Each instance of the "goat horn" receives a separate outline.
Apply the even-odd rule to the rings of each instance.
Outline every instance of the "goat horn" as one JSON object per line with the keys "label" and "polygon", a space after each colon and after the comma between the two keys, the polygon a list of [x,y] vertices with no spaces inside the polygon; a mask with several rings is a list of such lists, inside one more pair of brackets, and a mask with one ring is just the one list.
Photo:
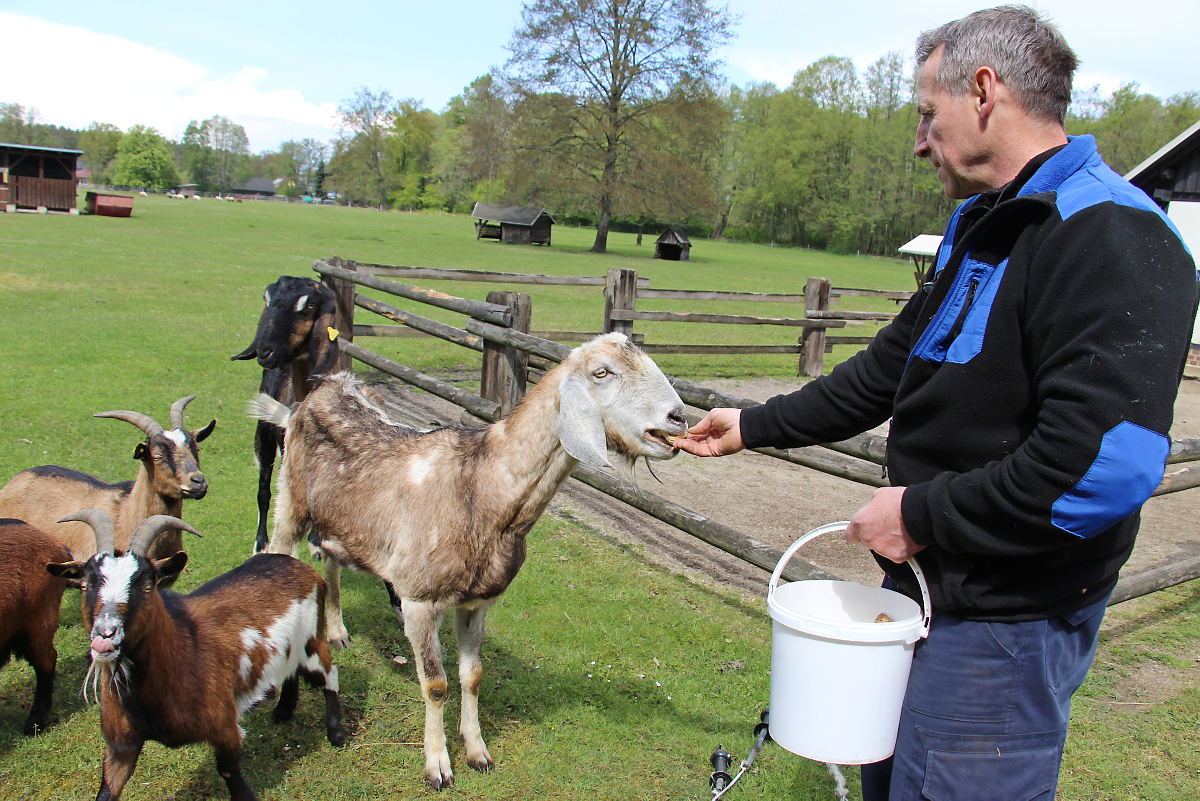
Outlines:
{"label": "goat horn", "polygon": [[56,522],[62,523],[74,521],[87,523],[93,529],[97,545],[97,554],[113,554],[115,550],[115,539],[114,526],[111,518],[104,510],[94,509],[80,511],[62,518]]}
{"label": "goat horn", "polygon": [[177,400],[171,407],[170,412],[170,421],[173,428],[182,430],[184,425],[183,418],[184,407],[197,396],[194,394]]}
{"label": "goat horn", "polygon": [[136,426],[149,437],[163,433],[163,428],[155,420],[147,415],[137,412],[125,410],[113,410],[96,413],[92,416],[102,418],[113,418],[123,420]]}
{"label": "goat horn", "polygon": [[153,515],[140,523],[131,538],[128,552],[144,556],[156,537],[161,533],[168,530],[183,530],[201,536],[199,532],[180,519],[167,515]]}

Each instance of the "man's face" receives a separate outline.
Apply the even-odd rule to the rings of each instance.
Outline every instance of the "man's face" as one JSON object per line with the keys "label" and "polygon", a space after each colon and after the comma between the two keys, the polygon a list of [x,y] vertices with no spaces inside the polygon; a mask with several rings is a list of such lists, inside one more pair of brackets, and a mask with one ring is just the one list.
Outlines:
{"label": "man's face", "polygon": [[921,116],[917,130],[914,152],[919,157],[929,159],[937,170],[937,174],[947,196],[951,198],[962,199],[992,188],[982,177],[981,167],[987,163],[987,155],[982,146],[980,119],[975,107],[975,95],[970,92],[956,98],[935,82],[935,75],[945,47],[939,47],[920,68],[918,83],[918,110]]}

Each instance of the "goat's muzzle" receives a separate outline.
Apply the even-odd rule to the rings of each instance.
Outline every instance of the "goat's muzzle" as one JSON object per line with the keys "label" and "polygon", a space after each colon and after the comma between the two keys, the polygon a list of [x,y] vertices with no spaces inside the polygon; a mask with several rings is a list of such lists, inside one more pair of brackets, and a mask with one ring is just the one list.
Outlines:
{"label": "goat's muzzle", "polygon": [[91,631],[90,651],[93,662],[100,663],[109,662],[117,658],[120,653],[120,646],[124,637],[124,631],[122,622],[119,617],[106,613],[95,617]]}
{"label": "goat's muzzle", "polygon": [[202,499],[207,493],[208,489],[208,485],[206,479],[202,473],[198,473],[190,475],[186,484],[181,485],[181,493],[184,498],[196,500]]}

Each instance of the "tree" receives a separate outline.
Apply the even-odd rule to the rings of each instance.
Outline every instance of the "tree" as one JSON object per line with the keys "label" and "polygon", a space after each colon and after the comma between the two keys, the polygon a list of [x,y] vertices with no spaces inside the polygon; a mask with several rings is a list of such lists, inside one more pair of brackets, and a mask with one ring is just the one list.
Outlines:
{"label": "tree", "polygon": [[37,110],[17,103],[0,103],[0,141],[16,144],[22,144],[31,145],[36,144],[35,136],[38,114]]}
{"label": "tree", "polygon": [[399,102],[395,107],[386,142],[390,170],[395,177],[393,183],[395,188],[389,193],[389,204],[394,207],[410,209],[419,208],[432,201],[436,205],[435,195],[428,193],[432,186],[433,147],[438,131],[437,117],[431,111],[421,108],[415,100],[407,99]]}
{"label": "tree", "polygon": [[169,188],[179,183],[177,173],[165,139],[152,127],[134,125],[122,136],[117,154],[114,180],[118,185]]}
{"label": "tree", "polygon": [[574,165],[575,179],[590,182],[598,220],[593,252],[605,253],[609,226],[627,180],[629,168],[651,137],[632,133],[640,125],[644,133],[656,108],[669,99],[675,86],[704,87],[716,77],[714,50],[730,39],[733,19],[726,8],[712,8],[703,0],[540,0],[530,0],[523,9],[521,26],[515,31],[509,47],[512,54],[505,68],[511,86],[526,99],[543,91],[557,95],[545,104],[527,104],[528,109],[551,113],[554,134],[540,143],[542,151],[556,155],[562,167]]}
{"label": "tree", "polygon": [[244,127],[221,115],[216,115],[202,122],[190,121],[184,133],[183,141],[184,163],[192,181],[203,191],[228,191],[248,176],[249,144]]}
{"label": "tree", "polygon": [[388,208],[390,190],[394,187],[388,164],[387,141],[395,114],[393,98],[387,90],[381,90],[377,93],[365,87],[360,87],[355,94],[338,107],[339,123],[343,135],[334,143],[334,151],[329,165],[331,181],[337,186],[338,191],[352,198],[373,203],[382,208]]}
{"label": "tree", "polygon": [[96,183],[106,183],[110,181],[114,163],[123,134],[119,127],[110,123],[93,122],[79,137],[79,148],[84,151],[83,160],[92,173],[92,181]]}

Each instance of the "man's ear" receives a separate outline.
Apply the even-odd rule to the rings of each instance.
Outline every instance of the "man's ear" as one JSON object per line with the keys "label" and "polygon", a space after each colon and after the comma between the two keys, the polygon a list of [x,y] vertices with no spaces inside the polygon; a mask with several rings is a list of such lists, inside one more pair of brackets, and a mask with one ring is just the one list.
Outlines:
{"label": "man's ear", "polygon": [[970,88],[977,112],[985,122],[990,117],[995,108],[998,92],[1002,84],[994,68],[986,65],[977,69]]}

